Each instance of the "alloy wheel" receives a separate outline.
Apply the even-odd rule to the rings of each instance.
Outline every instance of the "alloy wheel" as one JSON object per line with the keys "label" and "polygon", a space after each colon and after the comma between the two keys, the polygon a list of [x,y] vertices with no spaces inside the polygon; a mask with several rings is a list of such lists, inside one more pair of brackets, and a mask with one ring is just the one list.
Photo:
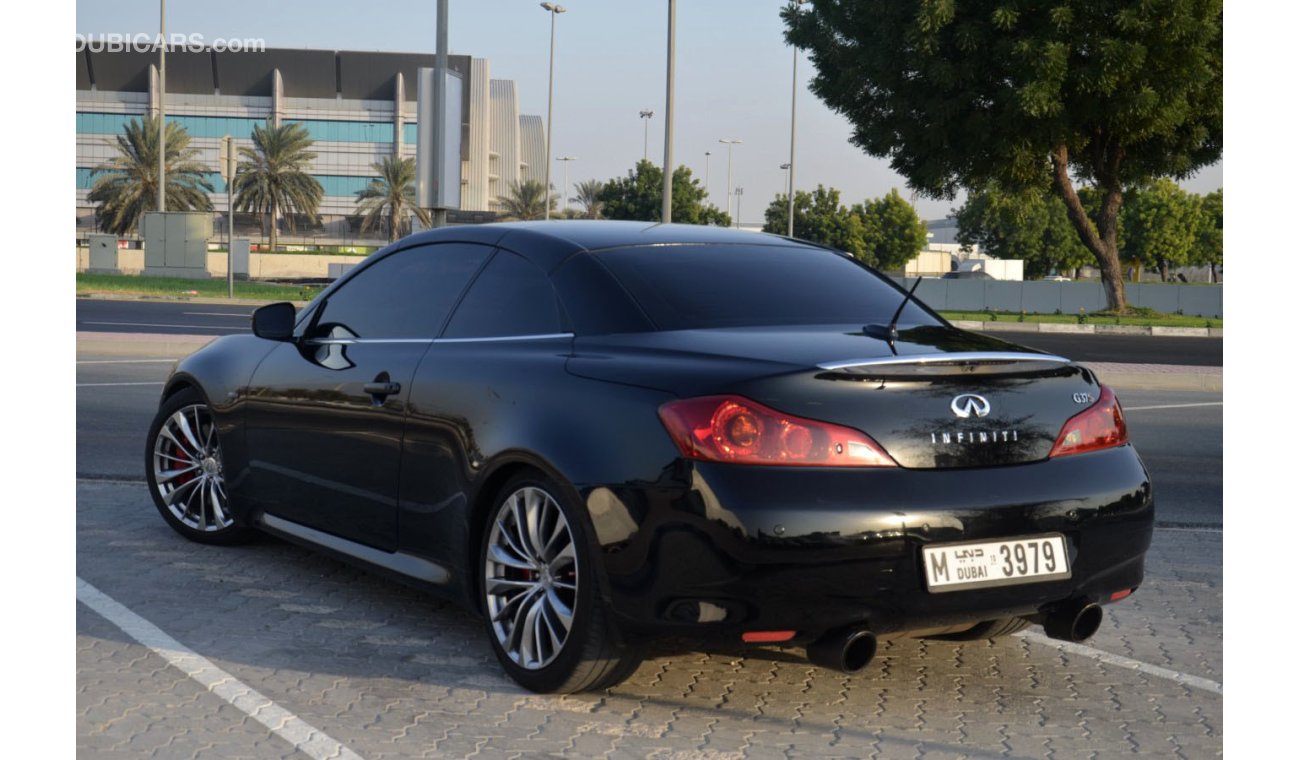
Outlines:
{"label": "alloy wheel", "polygon": [[552,663],[562,652],[571,630],[578,596],[578,568],[573,533],[559,504],[544,489],[528,486],[512,492],[499,506],[491,527],[485,558],[484,592],[491,626],[502,649],[514,663],[528,670],[539,670]]}
{"label": "alloy wheel", "polygon": [[231,527],[234,521],[228,509],[221,454],[215,423],[205,405],[194,404],[179,408],[162,423],[153,444],[151,463],[154,487],[171,515],[186,527],[203,532],[217,532]]}

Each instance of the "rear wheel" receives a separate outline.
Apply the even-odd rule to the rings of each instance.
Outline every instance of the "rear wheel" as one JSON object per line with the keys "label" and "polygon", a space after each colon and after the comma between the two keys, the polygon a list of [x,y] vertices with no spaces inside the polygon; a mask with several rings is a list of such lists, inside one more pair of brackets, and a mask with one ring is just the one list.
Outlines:
{"label": "rear wheel", "polygon": [[543,693],[571,693],[609,688],[629,676],[640,662],[639,653],[622,641],[601,601],[596,586],[596,572],[577,508],[563,490],[538,472],[516,476],[501,491],[483,533],[481,598],[493,648],[505,671],[524,688]]}
{"label": "rear wheel", "polygon": [[151,494],[160,513],[171,527],[186,538],[203,543],[226,544],[247,539],[249,531],[235,522],[226,493],[220,440],[212,414],[201,394],[191,387],[175,394],[163,402],[150,428],[146,456],[146,474]]}

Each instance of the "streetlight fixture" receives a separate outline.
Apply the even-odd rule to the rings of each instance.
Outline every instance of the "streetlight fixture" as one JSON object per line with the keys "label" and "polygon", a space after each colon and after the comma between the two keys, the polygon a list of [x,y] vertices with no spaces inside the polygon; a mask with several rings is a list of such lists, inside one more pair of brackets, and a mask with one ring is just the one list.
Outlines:
{"label": "streetlight fixture", "polygon": [[709,160],[712,152],[706,151],[705,154],[706,162],[705,183],[706,196],[709,192]]}
{"label": "streetlight fixture", "polygon": [[[723,138],[718,141],[728,146],[727,192],[728,204],[728,213],[730,213],[732,189],[732,147],[736,144],[742,144],[742,140],[729,138]],[[738,219],[736,225],[739,226]]]}
{"label": "streetlight fixture", "polygon": [[551,22],[550,59],[548,89],[548,111],[546,135],[546,162],[544,191],[545,219],[550,220],[550,183],[553,106],[554,59],[555,55],[555,22],[556,16],[567,11],[563,6],[549,2],[543,2],[539,5],[550,14]]}
{"label": "streetlight fixture", "polygon": [[569,175],[568,171],[569,167],[569,162],[576,160],[576,157],[570,156],[560,156],[555,159],[564,163],[564,183],[562,191],[563,210],[566,214],[568,211],[568,200]]}
{"label": "streetlight fixture", "polygon": [[640,110],[640,116],[644,121],[643,159],[644,160],[648,160],[648,132],[649,120],[653,117],[654,113],[652,110]]}
{"label": "streetlight fixture", "polygon": [[[787,226],[787,237],[794,237],[794,189],[796,130],[797,68],[799,51],[797,47],[792,46],[792,83],[791,116],[790,155],[787,189],[788,193]],[[813,0],[794,0],[796,12],[799,7]]]}

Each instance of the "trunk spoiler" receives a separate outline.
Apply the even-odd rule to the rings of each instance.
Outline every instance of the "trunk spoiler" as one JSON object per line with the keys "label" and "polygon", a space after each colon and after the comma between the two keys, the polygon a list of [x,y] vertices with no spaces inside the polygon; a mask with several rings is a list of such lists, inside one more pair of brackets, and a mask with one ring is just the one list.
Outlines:
{"label": "trunk spoiler", "polygon": [[1051,354],[1023,352],[946,352],[876,357],[822,362],[817,365],[818,369],[844,374],[870,376],[981,374],[1001,374],[1009,372],[1044,370],[1072,363],[1069,359]]}

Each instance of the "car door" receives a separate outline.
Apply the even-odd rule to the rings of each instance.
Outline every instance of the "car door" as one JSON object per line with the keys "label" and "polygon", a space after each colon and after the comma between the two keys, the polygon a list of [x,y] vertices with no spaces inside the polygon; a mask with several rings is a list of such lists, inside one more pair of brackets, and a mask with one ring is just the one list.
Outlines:
{"label": "car door", "polygon": [[490,246],[446,242],[403,249],[368,263],[315,308],[295,341],[278,345],[254,372],[247,399],[246,424],[249,459],[249,492],[266,514],[373,547],[392,551],[396,545],[398,484],[402,438],[415,369],[443,325],[456,300],[493,250]]}
{"label": "car door", "polygon": [[550,279],[542,269],[514,252],[499,249],[464,295],[439,339],[432,345],[417,369],[404,444],[400,517],[400,546],[403,551],[423,555],[463,571],[465,558],[477,548],[469,545],[468,493],[474,476],[501,450],[524,444],[526,416],[550,403],[549,394],[563,372],[572,337],[564,323]]}

